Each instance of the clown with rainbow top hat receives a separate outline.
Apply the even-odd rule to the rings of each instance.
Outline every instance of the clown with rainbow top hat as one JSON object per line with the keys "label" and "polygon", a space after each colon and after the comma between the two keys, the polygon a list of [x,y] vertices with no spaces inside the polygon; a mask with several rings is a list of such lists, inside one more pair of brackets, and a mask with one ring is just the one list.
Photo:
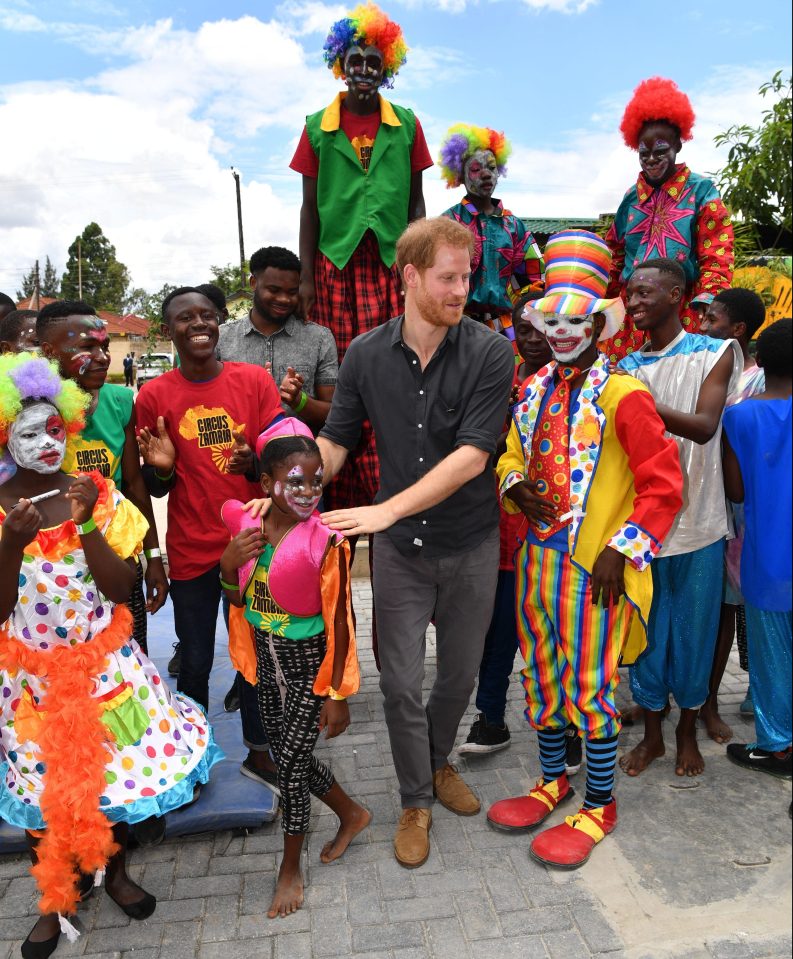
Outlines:
{"label": "clown with rainbow top hat", "polygon": [[552,237],[545,248],[546,296],[527,304],[526,314],[547,339],[554,359],[527,382],[513,411],[506,448],[497,465],[502,505],[510,513],[522,512],[528,521],[526,536],[516,556],[516,607],[528,720],[538,735],[541,776],[529,794],[496,802],[488,812],[488,822],[496,829],[518,833],[533,830],[574,793],[565,770],[565,728],[571,720],[585,738],[587,765],[586,791],[579,811],[559,825],[537,834],[529,847],[533,858],[547,865],[573,869],[586,863],[594,846],[617,826],[617,808],[613,793],[620,714],[615,702],[619,661],[631,662],[644,646],[653,585],[650,567],[682,504],[682,477],[675,442],[667,436],[650,392],[629,377],[612,375],[597,343],[617,331],[625,313],[621,299],[606,297],[611,255],[603,239],[588,231],[566,230]]}
{"label": "clown with rainbow top hat", "polygon": [[[652,77],[639,83],[625,111],[620,126],[625,145],[638,152],[641,171],[635,184],[626,192],[606,237],[613,259],[610,273],[609,296],[624,295],[627,284],[635,268],[650,259],[669,258],[678,261],[686,273],[687,286],[681,306],[681,320],[687,332],[698,333],[705,308],[721,290],[730,288],[733,274],[733,229],[730,215],[712,181],[691,171],[685,163],[676,163],[683,144],[691,139],[695,116],[689,99],[670,78]],[[637,330],[628,315],[621,329],[600,345],[614,363],[640,348],[646,340],[643,332]]]}
{"label": "clown with rainbow top hat", "polygon": [[[300,223],[300,302],[303,316],[333,330],[341,362],[352,339],[401,313],[401,287],[395,263],[397,239],[412,220],[426,216],[421,173],[433,165],[422,129],[413,111],[382,98],[380,88],[390,88],[408,53],[401,28],[372,2],[358,6],[332,26],[324,46],[324,58],[329,70],[348,87],[323,109],[308,117],[290,167],[302,175],[303,195]],[[325,495],[329,508],[342,508],[372,502],[378,486],[378,463],[371,426],[366,422],[358,448]]]}
{"label": "clown with rainbow top hat", "polygon": [[513,215],[494,194],[499,179],[507,174],[506,162],[513,149],[503,132],[459,122],[448,130],[442,142],[438,162],[447,188],[465,187],[466,192],[461,202],[446,210],[444,215],[466,226],[475,237],[471,280],[466,312],[514,341],[512,311],[517,300],[526,293],[536,294],[542,291],[544,274],[542,255],[534,238],[521,219]]}

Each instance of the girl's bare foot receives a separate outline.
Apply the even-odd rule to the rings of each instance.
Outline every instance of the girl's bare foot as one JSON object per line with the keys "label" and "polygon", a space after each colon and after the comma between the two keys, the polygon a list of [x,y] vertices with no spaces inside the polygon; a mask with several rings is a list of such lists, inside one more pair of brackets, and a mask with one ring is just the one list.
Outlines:
{"label": "girl's bare foot", "polygon": [[267,914],[269,918],[284,917],[297,911],[302,907],[304,900],[303,875],[300,869],[293,870],[282,863],[277,881],[274,895]]}
{"label": "girl's bare foot", "polygon": [[372,817],[369,811],[356,803],[348,815],[341,819],[338,831],[334,839],[325,844],[320,854],[320,860],[327,865],[342,856],[354,838],[370,824]]}
{"label": "girl's bare foot", "polygon": [[637,776],[647,768],[654,759],[662,757],[665,753],[665,747],[663,741],[651,740],[645,738],[632,750],[619,759],[619,765],[625,773],[633,777]]}
{"label": "girl's bare foot", "polygon": [[696,739],[696,729],[683,728],[679,725],[676,730],[677,749],[676,766],[675,771],[677,776],[687,776],[691,777],[699,775],[704,771],[705,765],[704,759],[699,751]]}
{"label": "girl's bare foot", "polygon": [[733,735],[733,730],[721,717],[718,710],[718,705],[708,700],[700,710],[699,717],[705,725],[707,733],[711,739],[720,744],[724,744],[730,741]]}

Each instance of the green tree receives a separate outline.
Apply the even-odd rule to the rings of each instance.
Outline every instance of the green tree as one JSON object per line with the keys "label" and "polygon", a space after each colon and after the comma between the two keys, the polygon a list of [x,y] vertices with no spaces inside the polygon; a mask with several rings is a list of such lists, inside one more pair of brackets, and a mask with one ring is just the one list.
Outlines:
{"label": "green tree", "polygon": [[241,286],[240,264],[228,264],[222,267],[218,266],[211,266],[210,271],[212,278],[208,281],[219,287],[224,293],[227,296],[241,289],[248,290],[247,279],[249,275],[249,260],[244,261],[246,282]]}
{"label": "green tree", "polygon": [[[46,297],[59,298],[60,281],[55,267],[47,255],[43,272],[39,270],[39,292],[41,296]],[[34,294],[36,283],[36,269],[34,264],[28,273],[24,275],[22,282],[22,289],[17,291],[17,299],[27,298]]]}
{"label": "green tree", "polygon": [[764,97],[772,95],[776,101],[764,112],[760,126],[735,125],[715,137],[715,145],[729,147],[727,162],[721,172],[715,175],[725,201],[734,213],[752,227],[756,236],[758,227],[773,229],[779,237],[784,231],[791,232],[791,194],[793,187],[791,172],[791,77],[784,81],[782,71],[778,71],[771,80],[760,87],[759,92]]}
{"label": "green tree", "polygon": [[153,349],[157,341],[163,338],[161,333],[162,313],[162,304],[165,299],[173,290],[178,288],[174,285],[165,283],[159,291],[151,294],[141,289],[133,289],[127,302],[127,309],[139,316],[148,320],[149,326],[147,337],[147,347],[149,351]]}
{"label": "green tree", "polygon": [[126,266],[116,258],[116,250],[96,223],[90,223],[69,247],[67,265],[62,279],[61,294],[65,299],[78,299],[80,291],[80,266],[81,273],[82,299],[96,308],[120,312],[124,307],[127,290],[130,285],[130,276]]}

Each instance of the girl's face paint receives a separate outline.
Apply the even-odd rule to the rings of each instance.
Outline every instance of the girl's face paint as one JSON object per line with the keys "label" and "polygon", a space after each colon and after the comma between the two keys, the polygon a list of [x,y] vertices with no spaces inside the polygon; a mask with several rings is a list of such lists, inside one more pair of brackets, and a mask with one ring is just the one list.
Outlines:
{"label": "girl's face paint", "polygon": [[272,497],[275,504],[283,511],[291,514],[301,521],[305,521],[312,515],[322,495],[322,486],[323,472],[321,460],[316,454],[304,453],[292,454],[284,463],[276,465],[273,471]]}
{"label": "girl's face paint", "polygon": [[594,319],[592,315],[580,316],[565,316],[553,314],[544,316],[544,332],[555,360],[563,364],[569,364],[574,361],[592,344],[595,330]]}
{"label": "girl's face paint", "polygon": [[38,402],[24,408],[10,427],[8,441],[8,451],[19,468],[32,470],[44,474],[52,474],[60,469],[65,455],[66,433],[63,421],[56,408],[49,403]]}
{"label": "girl's face paint", "polygon": [[474,152],[464,163],[463,172],[463,180],[467,192],[474,196],[491,197],[496,187],[499,176],[496,160],[492,151],[480,149]]}

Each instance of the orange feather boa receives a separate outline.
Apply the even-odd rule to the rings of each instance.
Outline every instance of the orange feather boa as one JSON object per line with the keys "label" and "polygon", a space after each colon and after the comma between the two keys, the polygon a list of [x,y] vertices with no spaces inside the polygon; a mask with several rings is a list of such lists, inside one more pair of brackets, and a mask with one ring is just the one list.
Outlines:
{"label": "orange feather boa", "polygon": [[131,636],[132,616],[125,606],[116,606],[110,625],[89,642],[73,646],[58,646],[46,651],[31,649],[0,628],[0,667],[21,668],[30,674],[46,678],[47,686],[41,707],[43,711],[42,728],[38,743],[40,759],[45,765],[40,805],[46,828],[37,849],[38,862],[31,869],[41,891],[39,906],[42,913],[75,913],[79,897],[77,886],[80,871],[90,873],[103,868],[118,848],[113,839],[111,823],[98,807],[105,785],[105,770],[109,757],[109,732],[101,721],[102,705],[92,697],[94,675],[102,670],[106,654],[118,650]]}

